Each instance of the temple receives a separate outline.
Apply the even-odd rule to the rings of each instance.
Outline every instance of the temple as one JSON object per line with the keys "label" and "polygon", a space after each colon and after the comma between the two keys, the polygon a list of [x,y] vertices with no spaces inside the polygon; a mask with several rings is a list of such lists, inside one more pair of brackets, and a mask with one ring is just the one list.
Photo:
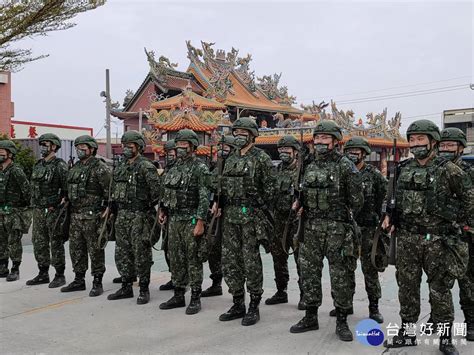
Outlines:
{"label": "temple", "polygon": [[288,93],[288,87],[279,85],[282,74],[264,75],[258,78],[249,66],[252,59],[250,54],[240,57],[237,49],[233,48],[227,53],[223,50],[214,48],[215,43],[201,42],[201,48],[196,48],[187,40],[187,55],[189,62],[186,72],[178,71],[177,65],[162,55],[157,59],[154,52],[144,49],[149,67],[149,72],[136,92],[128,90],[121,109],[112,110],[112,115],[124,121],[124,131],[135,129],[142,129],[149,142],[146,153],[150,155],[163,155],[163,142],[174,137],[177,131],[183,128],[190,128],[198,133],[201,145],[198,149],[198,155],[210,155],[219,135],[228,132],[233,121],[239,117],[248,116],[253,117],[260,128],[260,134],[255,143],[267,150],[272,156],[276,157],[276,144],[283,135],[292,134],[306,142],[312,141],[312,128],[319,119],[333,119],[343,128],[345,140],[354,135],[365,136],[374,148],[369,160],[379,166],[382,171],[386,171],[388,161],[394,158],[391,153],[394,139],[397,139],[396,155],[406,155],[408,144],[400,135],[401,115],[398,111],[393,118],[388,119],[386,108],[380,114],[368,113],[365,119],[355,119],[353,111],[338,110],[335,102],[331,101],[329,113],[325,109],[330,105],[325,103],[295,106],[296,98]]}

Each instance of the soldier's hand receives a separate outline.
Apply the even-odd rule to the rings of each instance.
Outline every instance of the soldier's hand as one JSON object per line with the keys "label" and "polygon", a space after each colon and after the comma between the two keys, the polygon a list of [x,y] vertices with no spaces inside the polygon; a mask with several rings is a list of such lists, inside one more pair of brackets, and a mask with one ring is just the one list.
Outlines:
{"label": "soldier's hand", "polygon": [[390,217],[387,215],[386,215],[382,223],[382,228],[387,231],[390,226]]}
{"label": "soldier's hand", "polygon": [[198,219],[194,229],[193,232],[193,236],[196,237],[202,236],[204,233],[204,221],[200,219]]}
{"label": "soldier's hand", "polygon": [[214,215],[216,214],[218,209],[217,202],[214,202],[211,209],[211,214]]}
{"label": "soldier's hand", "polygon": [[106,217],[110,210],[108,206],[102,214],[101,217],[102,219]]}
{"label": "soldier's hand", "polygon": [[297,216],[300,217],[302,216],[304,210],[302,206],[297,212]]}
{"label": "soldier's hand", "polygon": [[159,224],[164,225],[166,223],[167,219],[167,217],[165,213],[161,210],[160,209],[159,216]]}
{"label": "soldier's hand", "polygon": [[300,205],[299,206],[299,201],[297,200],[295,200],[292,206],[292,209],[295,211],[297,211]]}

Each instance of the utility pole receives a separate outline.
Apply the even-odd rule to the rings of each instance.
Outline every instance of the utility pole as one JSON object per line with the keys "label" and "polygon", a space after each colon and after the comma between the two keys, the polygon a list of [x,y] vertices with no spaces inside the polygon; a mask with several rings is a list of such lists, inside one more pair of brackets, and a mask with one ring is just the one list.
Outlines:
{"label": "utility pole", "polygon": [[139,110],[139,123],[138,130],[141,134],[142,132],[142,125],[143,115],[143,111],[141,107]]}
{"label": "utility pole", "polygon": [[106,122],[105,126],[106,130],[106,159],[110,159],[112,155],[111,136],[111,119],[110,114],[111,108],[110,85],[109,69],[106,69],[106,89],[105,93],[106,107]]}

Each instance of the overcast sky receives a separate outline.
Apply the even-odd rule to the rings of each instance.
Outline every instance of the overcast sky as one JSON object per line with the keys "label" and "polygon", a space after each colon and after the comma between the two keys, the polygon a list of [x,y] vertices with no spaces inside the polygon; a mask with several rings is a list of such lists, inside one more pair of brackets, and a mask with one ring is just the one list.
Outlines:
{"label": "overcast sky", "polygon": [[[102,129],[105,113],[104,104],[99,94],[105,87],[105,69],[110,68],[112,99],[122,103],[126,89],[137,90],[149,70],[143,48],[154,50],[157,56],[163,55],[179,65],[178,69],[185,71],[189,63],[185,42],[188,38],[194,46],[200,45],[200,40],[217,43],[213,48],[229,50],[234,46],[242,57],[251,52],[253,60],[250,65],[258,76],[282,72],[281,84],[289,86],[289,93],[297,97],[298,104],[333,99],[337,102],[365,98],[375,101],[341,104],[339,108],[355,110],[355,117],[365,117],[367,112],[380,112],[387,106],[389,118],[400,110],[404,119],[402,130],[413,120],[423,115],[441,124],[441,111],[446,109],[474,107],[474,91],[467,88],[428,95],[413,96],[429,89],[453,90],[473,82],[473,2],[400,1],[262,2],[137,1],[109,0],[105,6],[74,18],[77,26],[69,30],[17,44],[33,48],[35,54],[51,54],[48,58],[28,65],[20,72],[13,74],[13,100],[15,104],[15,119],[93,127],[100,138],[106,134]],[[409,92],[408,97],[379,100],[379,96]]]}

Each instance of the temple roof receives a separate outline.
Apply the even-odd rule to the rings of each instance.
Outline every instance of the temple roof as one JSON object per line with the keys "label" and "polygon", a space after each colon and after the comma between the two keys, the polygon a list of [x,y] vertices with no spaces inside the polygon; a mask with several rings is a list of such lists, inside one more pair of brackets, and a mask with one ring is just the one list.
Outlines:
{"label": "temple roof", "polygon": [[189,129],[193,130],[197,132],[209,132],[217,128],[217,124],[211,123],[206,123],[202,122],[198,116],[193,113],[185,111],[186,112],[179,112],[171,121],[161,122],[154,122],[156,128],[161,130],[168,131],[178,131],[182,129]]}
{"label": "temple roof", "polygon": [[[185,98],[186,93],[182,93],[173,97],[154,102],[151,104],[151,108],[156,110],[178,108],[183,104],[183,99],[192,101],[193,105],[198,108],[202,109],[215,110],[226,110],[227,108],[225,105],[215,100],[206,98],[199,95],[189,90]],[[187,84],[190,85],[190,83]]]}

